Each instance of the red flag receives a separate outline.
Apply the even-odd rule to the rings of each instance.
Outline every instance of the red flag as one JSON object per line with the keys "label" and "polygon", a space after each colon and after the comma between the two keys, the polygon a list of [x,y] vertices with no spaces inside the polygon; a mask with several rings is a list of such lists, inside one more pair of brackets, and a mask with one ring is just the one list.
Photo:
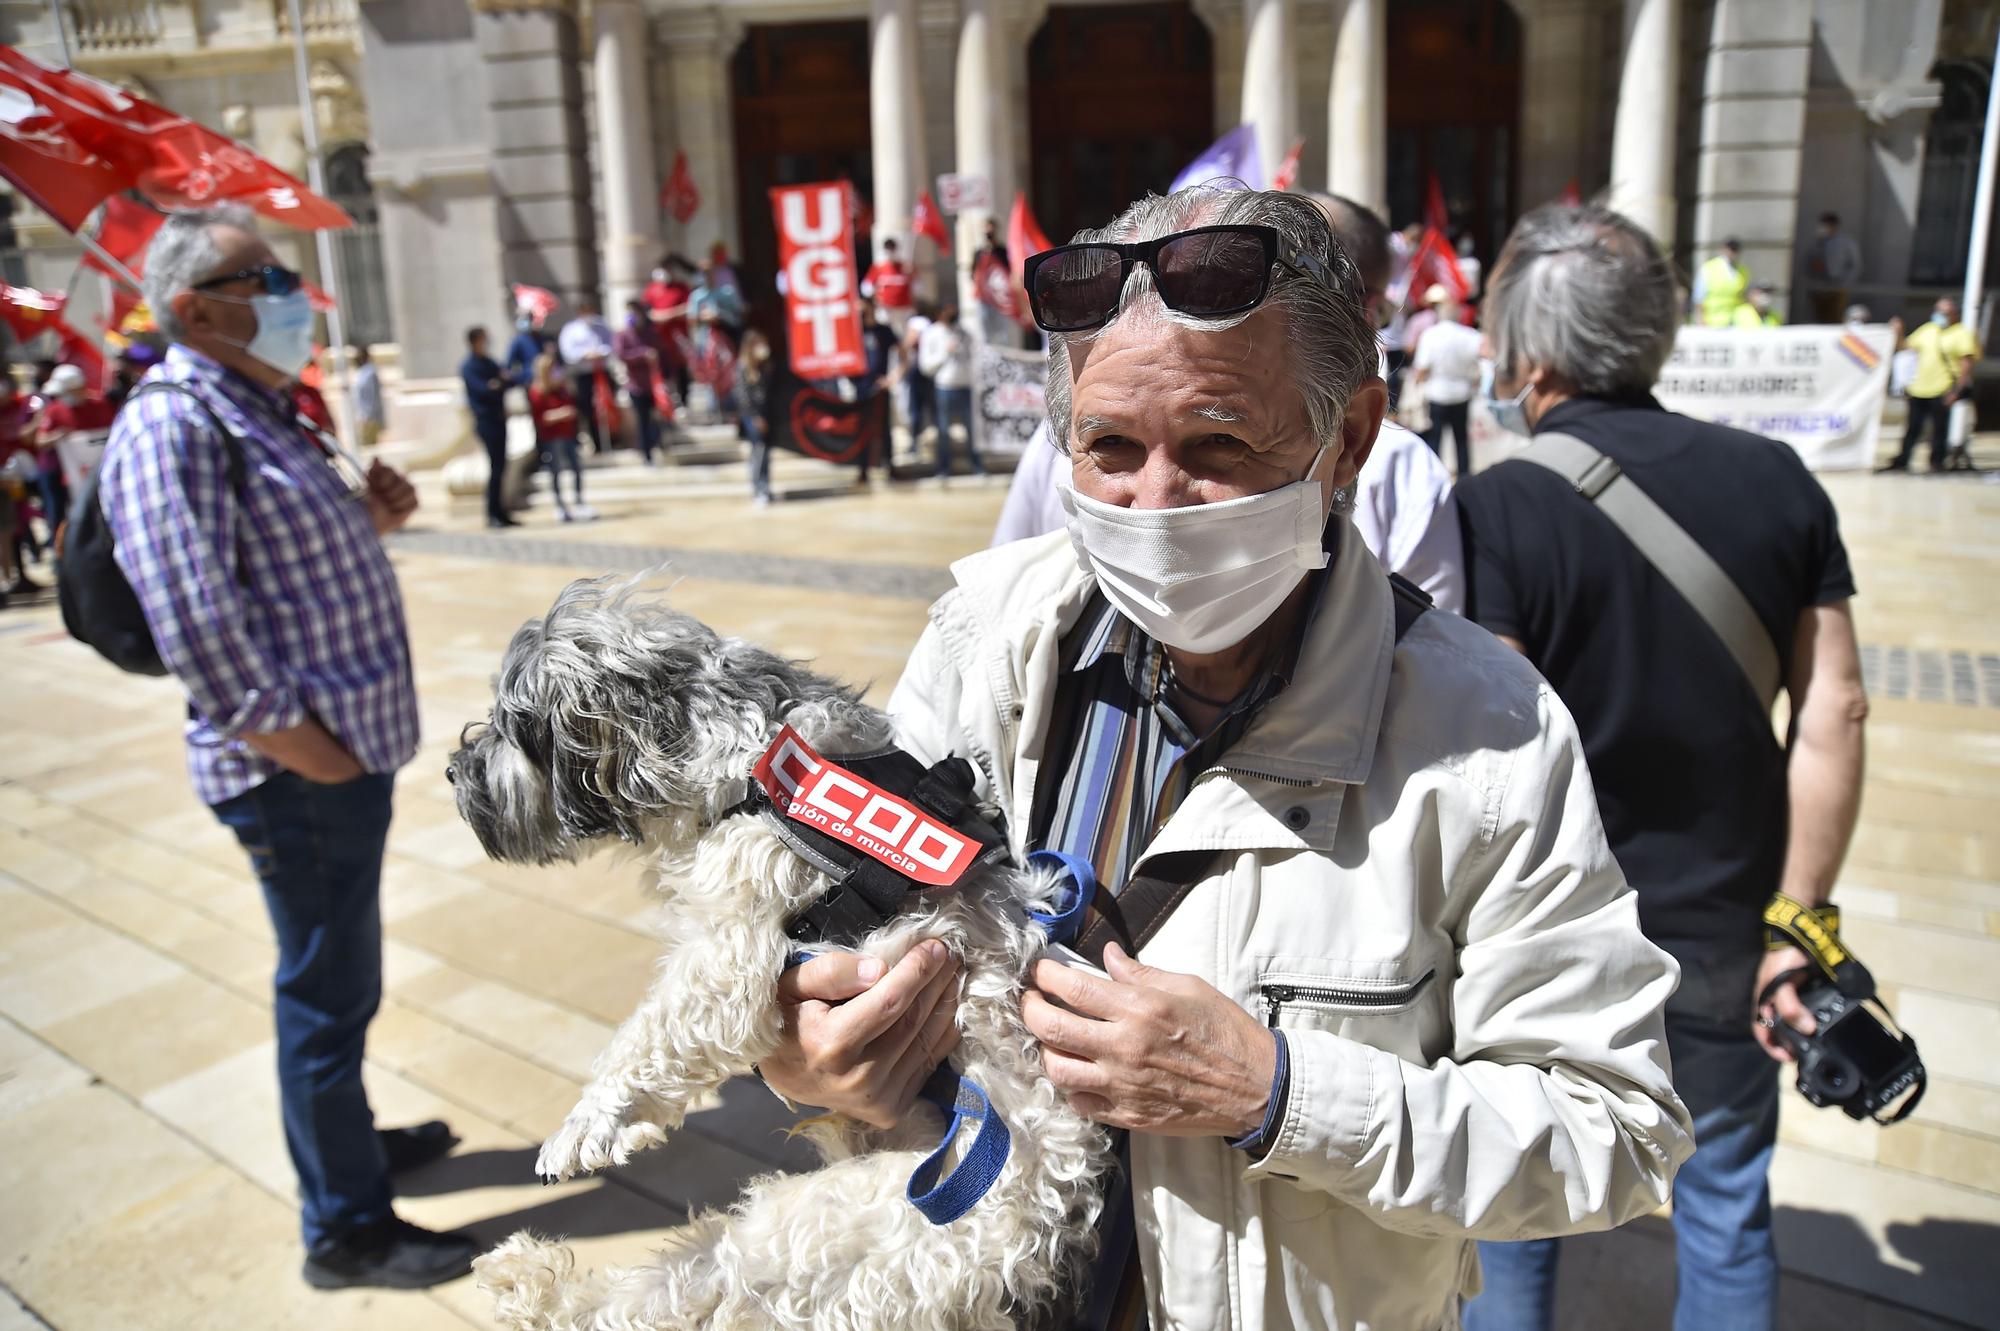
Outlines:
{"label": "red flag", "polygon": [[651,392],[654,408],[663,422],[672,423],[675,418],[675,405],[666,383],[666,375],[655,373],[652,378],[652,387]]}
{"label": "red flag", "polygon": [[1425,230],[1411,261],[1407,300],[1418,299],[1432,285],[1444,285],[1461,304],[1470,295],[1470,286],[1458,264],[1456,253],[1448,234],[1448,216],[1438,179],[1433,173],[1428,183],[1425,213]]}
{"label": "red flag", "polygon": [[534,327],[540,328],[558,307],[558,299],[553,293],[545,289],[525,284],[516,283],[511,287],[517,313],[528,315]]}
{"label": "red flag", "polygon": [[265,216],[302,229],[333,229],[353,225],[346,212],[248,149],[181,116],[86,75],[47,66],[10,47],[0,49],[0,174],[73,233],[81,228],[93,207],[117,191],[133,187],[163,209],[189,209],[229,200],[244,203]]}
{"label": "red flag", "polygon": [[66,326],[61,317],[68,300],[67,293],[41,291],[31,288],[0,285],[0,315],[18,340],[26,342],[46,331]]}
{"label": "red flag", "polygon": [[1024,193],[1017,193],[1009,218],[1007,243],[1009,288],[1012,305],[1012,317],[1025,328],[1033,324],[1020,276],[1027,258],[1054,247],[1041,230],[1031,212]]}
{"label": "red flag", "polygon": [[610,448],[620,432],[622,419],[612,387],[609,374],[600,372],[592,376],[593,382],[592,393],[597,426],[597,445],[600,450]]}
{"label": "red flag", "polygon": [[867,371],[857,300],[859,281],[854,258],[850,186],[838,181],[771,189],[770,193],[778,242],[779,265],[786,278],[787,325],[790,366],[797,375],[807,379],[863,375]]}
{"label": "red flag", "polygon": [[[142,276],[143,251],[165,219],[164,214],[123,194],[115,194],[106,201],[93,238],[100,247],[121,263],[135,276]],[[94,252],[86,251],[83,262],[88,267],[114,277],[120,276],[99,260]]]}
{"label": "red flag", "polygon": [[141,302],[141,295],[120,284],[111,288],[112,309],[109,318],[102,321],[102,326],[107,333],[123,337],[125,320],[137,309]]}
{"label": "red flag", "polygon": [[1577,180],[1573,177],[1565,186],[1559,197],[1559,202],[1563,207],[1576,208],[1582,206],[1582,198]]}
{"label": "red flag", "polygon": [[941,249],[949,249],[950,237],[942,216],[938,210],[929,190],[920,193],[911,221],[912,230],[915,235],[929,238]]}
{"label": "red flag", "polygon": [[685,150],[679,150],[676,154],[668,180],[662,185],[660,205],[678,224],[685,225],[694,217],[700,207],[701,197],[693,178]]}
{"label": "red flag", "polygon": [[316,284],[304,281],[303,287],[307,294],[312,309],[317,312],[325,313],[333,310],[338,306],[332,295]]}
{"label": "red flag", "polygon": [[1300,162],[1304,141],[1303,137],[1296,139],[1278,167],[1272,178],[1271,189],[1275,191],[1289,191],[1295,188],[1299,174]]}
{"label": "red flag", "polygon": [[58,319],[54,325],[58,333],[58,357],[61,362],[72,364],[83,370],[88,381],[102,388],[108,380],[108,367],[96,342],[85,337],[66,322]]}

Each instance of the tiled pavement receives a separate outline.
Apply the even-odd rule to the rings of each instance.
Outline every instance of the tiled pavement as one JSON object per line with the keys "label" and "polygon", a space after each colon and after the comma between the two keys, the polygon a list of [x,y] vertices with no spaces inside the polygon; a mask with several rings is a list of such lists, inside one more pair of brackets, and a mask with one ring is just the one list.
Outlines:
{"label": "tiled pavement", "polygon": [[[469,1281],[426,1294],[312,1294],[298,1281],[291,1184],[275,1111],[268,1005],[269,929],[234,842],[194,803],[180,769],[174,688],[118,675],[66,639],[46,606],[0,614],[0,679],[7,684],[0,775],[0,1330],[124,1331],[128,1328],[446,1328],[489,1325]],[[368,1080],[385,1122],[447,1116],[467,1140],[456,1157],[408,1180],[402,1208],[427,1225],[470,1224],[493,1239],[524,1226],[573,1235],[585,1262],[634,1262],[691,1207],[725,1202],[745,1175],[798,1159],[776,1102],[753,1086],[736,1086],[674,1142],[608,1177],[542,1190],[529,1177],[535,1142],[560,1120],[593,1056],[644,985],[652,957],[638,866],[607,855],[572,870],[525,871],[489,864],[454,815],[439,774],[460,725],[484,712],[490,675],[509,632],[583,570],[667,567],[679,605],[723,627],[887,692],[950,557],[983,546],[1001,492],[971,485],[874,491],[754,512],[736,501],[649,502],[636,490],[593,527],[531,526],[502,540],[436,515],[395,547],[411,610],[428,743],[402,780],[384,892],[388,999],[371,1035]],[[1991,827],[1999,796],[2000,484],[1917,478],[1831,478],[1864,594],[1857,608],[1877,691],[1864,818],[1840,893],[1852,942],[1884,982],[1894,1009],[1922,1039],[1934,1086],[1913,1120],[1886,1132],[1787,1099],[1775,1182],[1786,1282],[1785,1326],[1893,1331],[2000,1323],[2000,844]],[[1565,1267],[1565,1326],[1664,1328],[1674,1277],[1663,1221],[1575,1244]]]}

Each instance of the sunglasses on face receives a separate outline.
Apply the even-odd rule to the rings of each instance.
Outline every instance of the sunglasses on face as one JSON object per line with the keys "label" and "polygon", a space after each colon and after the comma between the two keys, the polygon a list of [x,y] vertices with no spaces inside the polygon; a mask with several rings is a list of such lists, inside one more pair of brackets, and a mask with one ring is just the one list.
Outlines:
{"label": "sunglasses on face", "polygon": [[276,265],[263,265],[214,276],[194,284],[191,289],[198,291],[206,291],[234,282],[253,279],[259,280],[263,293],[275,296],[289,295],[300,288],[302,281],[301,273]]}
{"label": "sunglasses on face", "polygon": [[1243,224],[1206,226],[1131,244],[1095,242],[1061,246],[1028,258],[1022,276],[1036,324],[1049,333],[1073,333],[1102,327],[1116,314],[1123,288],[1135,265],[1148,266],[1159,295],[1168,308],[1194,317],[1219,318],[1253,310],[1268,297],[1274,266],[1281,265],[1300,277],[1332,288],[1334,279],[1324,262],[1284,240],[1273,227]]}

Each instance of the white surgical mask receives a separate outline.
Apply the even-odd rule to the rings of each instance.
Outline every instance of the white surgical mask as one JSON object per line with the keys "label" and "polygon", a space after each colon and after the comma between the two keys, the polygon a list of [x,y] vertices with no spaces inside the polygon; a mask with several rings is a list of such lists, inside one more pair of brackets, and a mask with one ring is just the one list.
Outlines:
{"label": "white surgical mask", "polygon": [[313,347],[313,312],[309,295],[302,287],[284,295],[260,294],[246,299],[223,296],[214,298],[240,301],[251,306],[257,320],[257,332],[248,343],[238,343],[248,354],[283,375],[293,376],[311,360]]}
{"label": "white surgical mask", "polygon": [[1526,436],[1533,432],[1526,415],[1525,400],[1533,385],[1525,383],[1512,399],[1497,398],[1495,387],[1495,369],[1492,361],[1481,359],[1481,395],[1496,426],[1506,432]]}
{"label": "white surgical mask", "polygon": [[[1213,653],[1241,642],[1274,612],[1308,572],[1329,563],[1321,541],[1325,518],[1324,489],[1319,481],[1307,479],[1244,498],[1171,509],[1135,510],[1105,503],[1076,492],[1068,468],[1058,468],[1058,490],[1073,545],[1111,604],[1158,642],[1190,652]],[[1306,474],[1310,478],[1324,456],[1322,447]]]}

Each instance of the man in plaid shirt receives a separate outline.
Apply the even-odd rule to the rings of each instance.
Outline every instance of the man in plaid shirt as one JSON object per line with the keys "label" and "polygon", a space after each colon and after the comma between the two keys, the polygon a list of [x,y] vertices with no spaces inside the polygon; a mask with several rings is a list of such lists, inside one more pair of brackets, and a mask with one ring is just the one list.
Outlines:
{"label": "man in plaid shirt", "polygon": [[[476,1249],[468,1235],[429,1233],[393,1215],[390,1174],[443,1155],[455,1142],[444,1123],[377,1131],[360,1076],[366,1030],[379,1004],[381,980],[380,873],[391,815],[393,776],[417,751],[419,722],[398,581],[379,539],[405,523],[418,501],[407,479],[377,461],[365,473],[294,412],[282,388],[311,356],[312,314],[298,274],[282,267],[244,210],[231,207],[174,215],[159,229],[146,254],[145,296],[174,345],[113,426],[99,491],[120,567],[137,593],[161,656],[188,692],[187,753],[195,791],[242,843],[262,886],[278,945],[274,1001],[284,1129],[301,1188],[306,1281],[322,1289],[365,1284],[417,1289],[464,1274]],[[234,481],[219,427],[233,437],[244,463]]]}

